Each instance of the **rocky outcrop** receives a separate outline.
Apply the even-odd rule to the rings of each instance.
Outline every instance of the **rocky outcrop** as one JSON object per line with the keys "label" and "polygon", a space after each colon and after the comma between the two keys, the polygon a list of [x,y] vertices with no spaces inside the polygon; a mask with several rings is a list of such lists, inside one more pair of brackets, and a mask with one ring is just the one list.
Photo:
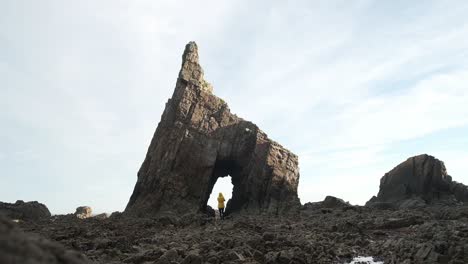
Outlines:
{"label": "rocky outcrop", "polygon": [[12,221],[0,216],[0,263],[5,264],[30,263],[41,264],[52,264],[56,263],[65,264],[80,264],[91,263],[85,256],[80,253],[66,249],[61,245],[55,242],[52,242],[35,235],[24,233],[18,229]]}
{"label": "rocky outcrop", "polygon": [[88,206],[79,206],[81,207],[77,207],[75,212],[74,214],[77,218],[84,219],[88,218],[92,216],[92,208]]}
{"label": "rocky outcrop", "polygon": [[329,209],[334,209],[338,208],[347,209],[354,207],[352,205],[339,198],[332,196],[326,196],[324,200],[319,202],[311,202],[305,203],[302,207],[303,210],[310,210]]}
{"label": "rocky outcrop", "polygon": [[277,143],[273,141],[253,123],[242,119],[231,113],[227,104],[212,93],[213,87],[203,79],[204,72],[199,64],[197,44],[190,42],[186,47],[182,57],[182,66],[172,98],[168,102],[152,140],[145,159],[138,173],[138,178],[132,195],[125,210],[126,213],[141,215],[152,215],[162,212],[173,212],[184,213],[205,210],[208,198],[216,181],[219,177],[231,176],[233,187],[233,195],[226,212],[241,211],[281,213],[293,208],[299,208],[300,204],[297,194],[297,189],[299,178],[298,157]]}
{"label": "rocky outcrop", "polygon": [[448,175],[445,166],[443,162],[426,154],[410,158],[396,167],[381,178],[379,194],[368,201],[366,205],[370,206],[383,208],[388,207],[413,208],[424,206],[428,204],[453,205],[468,201],[468,187],[460,183],[452,181],[452,177]]}
{"label": "rocky outcrop", "polygon": [[3,215],[11,219],[16,219],[30,221],[36,221],[41,219],[45,219],[50,218],[51,214],[47,207],[43,204],[36,201],[26,202],[21,200],[17,200],[14,204],[10,203],[6,203],[0,202],[0,215]]}

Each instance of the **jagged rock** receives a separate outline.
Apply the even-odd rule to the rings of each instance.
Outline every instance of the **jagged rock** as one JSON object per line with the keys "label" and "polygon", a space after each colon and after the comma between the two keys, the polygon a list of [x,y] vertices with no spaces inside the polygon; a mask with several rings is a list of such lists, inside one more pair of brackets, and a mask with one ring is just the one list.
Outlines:
{"label": "jagged rock", "polygon": [[43,264],[52,264],[56,263],[67,264],[79,264],[92,263],[80,253],[66,249],[58,243],[47,240],[35,235],[24,233],[17,229],[12,221],[4,218],[0,216],[0,263],[5,264],[30,263]]}
{"label": "jagged rock", "polygon": [[81,206],[77,208],[74,214],[77,218],[84,219],[88,218],[92,216],[92,208],[88,206]]}
{"label": "jagged rock", "polygon": [[382,204],[402,208],[414,208],[423,206],[428,204],[441,205],[454,205],[461,202],[468,202],[468,187],[460,183],[452,181],[452,177],[448,175],[445,166],[443,162],[426,154],[412,157],[399,165],[382,177],[380,183],[380,189],[378,195],[371,198],[366,204],[366,206],[377,207],[382,207]]}
{"label": "jagged rock", "polygon": [[45,205],[36,201],[26,202],[21,200],[17,200],[14,204],[0,202],[0,214],[12,219],[26,220],[31,221],[36,221],[42,219],[46,219],[51,217],[51,213]]}
{"label": "jagged rock", "polygon": [[186,47],[182,57],[182,65],[173,96],[168,102],[150,145],[145,159],[138,173],[138,179],[131,197],[125,210],[126,213],[140,215],[152,215],[162,212],[184,213],[198,211],[205,211],[206,204],[213,187],[219,177],[231,176],[233,185],[233,196],[226,209],[227,213],[234,211],[281,213],[294,208],[299,208],[300,204],[297,194],[297,189],[299,178],[298,157],[267,137],[255,124],[244,120],[231,113],[226,103],[212,93],[212,87],[203,78],[203,70],[199,64],[197,44],[190,42]]}
{"label": "jagged rock", "polygon": [[[357,210],[328,209],[333,213],[323,214],[319,212],[308,214],[292,215],[287,214],[279,216],[238,214],[231,218],[223,221],[207,221],[203,223],[191,217],[186,218],[193,224],[186,225],[185,216],[175,219],[156,217],[147,218],[128,216],[102,221],[83,221],[73,216],[65,215],[57,215],[55,221],[40,221],[34,224],[21,221],[17,225],[26,231],[39,234],[60,242],[68,248],[74,248],[81,251],[97,263],[265,263],[349,263],[354,256],[374,256],[376,260],[386,263],[468,263],[468,206],[429,207],[409,210],[375,210],[365,206]],[[422,245],[432,248],[428,254],[419,251]],[[4,237],[0,233],[0,240]]]}

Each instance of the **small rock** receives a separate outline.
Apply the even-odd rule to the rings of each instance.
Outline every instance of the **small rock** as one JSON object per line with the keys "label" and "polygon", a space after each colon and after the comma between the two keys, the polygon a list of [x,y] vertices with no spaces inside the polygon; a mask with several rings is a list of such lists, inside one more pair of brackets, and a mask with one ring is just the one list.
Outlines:
{"label": "small rock", "polygon": [[74,214],[77,218],[81,219],[85,219],[91,217],[92,215],[92,211],[91,207],[87,206],[81,206],[77,208]]}

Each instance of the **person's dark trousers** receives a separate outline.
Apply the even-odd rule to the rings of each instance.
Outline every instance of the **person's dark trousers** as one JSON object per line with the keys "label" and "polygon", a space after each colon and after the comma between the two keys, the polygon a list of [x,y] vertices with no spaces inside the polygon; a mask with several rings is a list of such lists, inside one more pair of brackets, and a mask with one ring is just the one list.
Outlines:
{"label": "person's dark trousers", "polygon": [[224,208],[219,208],[220,218],[223,219],[224,219]]}

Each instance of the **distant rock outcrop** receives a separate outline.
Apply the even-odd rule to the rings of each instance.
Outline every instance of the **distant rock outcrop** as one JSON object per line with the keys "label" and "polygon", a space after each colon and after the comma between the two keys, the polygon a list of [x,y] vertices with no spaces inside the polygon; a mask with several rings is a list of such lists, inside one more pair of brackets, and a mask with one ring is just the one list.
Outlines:
{"label": "distant rock outcrop", "polygon": [[411,208],[437,204],[446,205],[452,205],[464,202],[468,202],[468,187],[460,183],[452,181],[452,177],[448,175],[445,166],[443,162],[426,154],[412,157],[400,164],[381,178],[380,185],[380,189],[378,195],[371,198],[366,204],[366,206],[380,207],[383,208],[390,207]]}
{"label": "distant rock outcrop", "polygon": [[36,201],[27,202],[21,201],[23,200],[19,200],[14,203],[6,203],[0,202],[0,215],[3,215],[11,219],[16,219],[30,221],[34,221],[51,217],[51,213],[45,205]]}
{"label": "distant rock outcrop", "polygon": [[92,216],[92,208],[88,206],[81,206],[77,208],[74,214],[77,218],[84,219],[88,218]]}
{"label": "distant rock outcrop", "polygon": [[339,198],[332,196],[326,196],[324,200],[320,202],[309,202],[304,204],[302,208],[303,209],[307,210],[312,209],[312,210],[319,209],[324,209],[347,208],[352,207],[352,205]]}
{"label": "distant rock outcrop", "polygon": [[138,173],[138,179],[125,212],[142,215],[150,215],[168,211],[182,213],[205,211],[208,199],[214,185],[219,177],[231,176],[233,185],[233,195],[226,212],[248,210],[254,212],[280,213],[300,206],[297,191],[299,178],[298,157],[271,139],[254,124],[244,120],[231,113],[226,102],[212,94],[213,87],[203,79],[203,70],[199,64],[197,44],[190,42],[186,47],[182,57],[182,66],[172,98],[168,101],[160,122],[153,137],[145,159]]}

